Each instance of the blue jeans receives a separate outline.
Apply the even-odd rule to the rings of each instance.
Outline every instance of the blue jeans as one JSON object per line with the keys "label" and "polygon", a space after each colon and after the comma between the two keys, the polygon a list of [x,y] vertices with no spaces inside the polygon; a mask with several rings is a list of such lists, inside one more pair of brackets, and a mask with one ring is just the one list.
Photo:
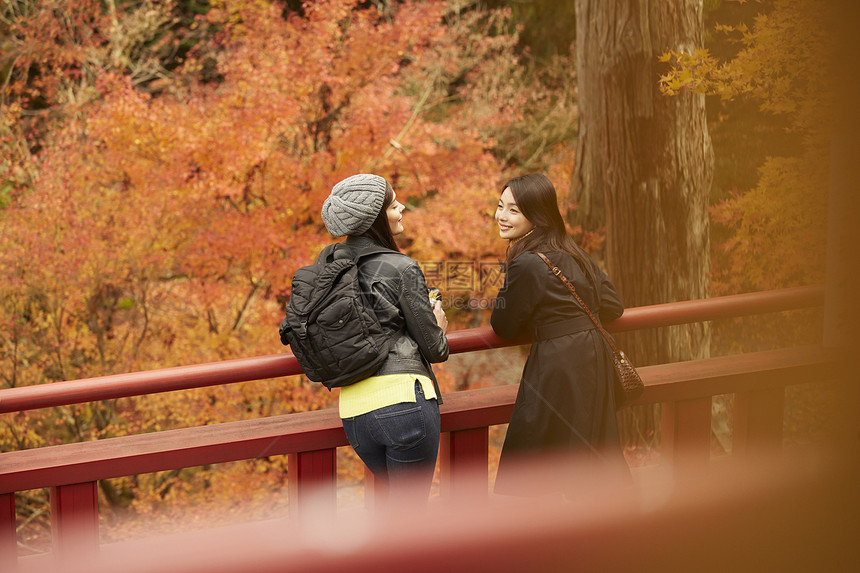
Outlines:
{"label": "blue jeans", "polygon": [[415,382],[416,403],[406,402],[381,408],[356,417],[344,418],[342,422],[347,437],[354,450],[375,477],[389,486],[389,503],[401,498],[410,498],[414,501],[421,497],[426,501],[434,474],[440,438],[440,415],[436,399],[426,400],[420,383]]}

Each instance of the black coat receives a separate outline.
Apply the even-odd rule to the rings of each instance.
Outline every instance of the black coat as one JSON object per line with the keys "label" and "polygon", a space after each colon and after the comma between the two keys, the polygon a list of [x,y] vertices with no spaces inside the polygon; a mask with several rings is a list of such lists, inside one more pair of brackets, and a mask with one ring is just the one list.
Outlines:
{"label": "black coat", "polygon": [[[619,468],[624,462],[618,438],[611,349],[562,282],[536,254],[527,251],[510,263],[491,317],[492,327],[499,336],[509,338],[530,334],[534,340],[522,374],[518,394],[502,451],[496,485],[496,492],[517,494],[506,476],[520,454],[551,453],[563,452],[577,454]],[[593,285],[574,258],[558,251],[545,254],[566,276],[590,310],[603,322],[618,318],[623,312],[623,306],[614,286],[605,273],[591,260],[596,281]],[[563,322],[566,326],[554,333],[547,331],[547,326],[557,330]]]}

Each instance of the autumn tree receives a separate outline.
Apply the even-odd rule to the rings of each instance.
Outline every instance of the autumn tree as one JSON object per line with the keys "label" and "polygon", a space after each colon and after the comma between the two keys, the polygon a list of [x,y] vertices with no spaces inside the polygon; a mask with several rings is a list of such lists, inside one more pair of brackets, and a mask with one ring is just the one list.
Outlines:
{"label": "autumn tree", "polygon": [[[493,131],[522,100],[511,91],[479,92],[491,83],[486,74],[515,64],[506,35],[485,35],[478,22],[493,25],[493,17],[461,15],[441,0],[392,4],[383,11],[357,0],[319,0],[294,11],[284,4],[258,1],[215,3],[192,22],[211,31],[177,66],[147,82],[139,82],[128,64],[113,66],[108,58],[81,73],[81,53],[110,54],[106,31],[132,26],[133,3],[110,5],[78,0],[63,5],[75,18],[40,11],[37,4],[16,23],[15,48],[36,58],[38,47],[66,40],[65,48],[13,70],[3,101],[4,116],[16,130],[36,111],[52,119],[14,140],[28,151],[9,158],[11,172],[33,175],[7,177],[8,201],[0,211],[0,379],[4,388],[284,351],[275,334],[292,273],[331,241],[319,218],[319,208],[334,182],[356,172],[374,171],[388,178],[410,206],[408,252],[420,260],[478,259],[501,250],[490,217],[503,167],[491,152]],[[3,416],[0,448],[17,449],[327,407],[333,397],[297,376],[289,380],[266,381]],[[165,501],[237,499],[234,491],[253,493],[284,481],[283,460],[254,460],[226,468],[199,468],[101,483],[106,507],[148,514]],[[51,70],[50,83],[36,85],[31,73],[44,67]],[[38,35],[38,25],[51,17],[58,28]]]}
{"label": "autumn tree", "polygon": [[[822,283],[829,283],[827,310],[837,308],[835,293],[851,291],[824,273],[830,257],[831,272],[850,267],[856,257],[847,254],[847,243],[833,230],[828,238],[826,220],[847,232],[845,208],[851,204],[852,193],[837,184],[835,196],[829,191],[843,144],[834,145],[834,135],[842,129],[846,114],[837,122],[834,98],[844,84],[841,71],[848,68],[836,48],[840,19],[853,13],[845,4],[812,0],[787,1],[767,0],[746,7],[753,15],[736,21],[715,23],[714,36],[732,51],[693,50],[688,52],[668,51],[662,58],[672,66],[661,78],[661,89],[672,98],[681,91],[707,93],[718,116],[732,118],[738,109],[746,109],[756,128],[744,125],[742,138],[730,121],[719,127],[725,140],[735,144],[735,153],[746,151],[744,161],[756,168],[752,177],[724,178],[728,192],[715,191],[712,211],[716,240],[712,270],[712,289],[717,295]],[[821,343],[823,323],[819,311],[808,310],[752,318],[714,326],[715,345],[725,349],[750,351],[781,346]],[[806,441],[823,430],[821,420],[832,418],[823,409],[830,395],[819,387],[786,389],[786,440]],[[850,324],[842,311],[832,311],[831,323]]]}
{"label": "autumn tree", "polygon": [[750,100],[759,107],[761,115],[782,126],[782,138],[794,145],[773,150],[760,159],[759,179],[751,189],[739,188],[730,196],[721,200],[714,210],[714,220],[730,230],[730,236],[719,245],[720,253],[715,270],[715,286],[718,292],[740,292],[814,283],[823,281],[825,241],[824,227],[830,166],[830,139],[834,131],[832,66],[836,12],[830,3],[816,0],[784,1],[760,2],[760,13],[750,22],[716,26],[716,32],[741,48],[731,60],[720,61],[703,49],[687,53],[667,52],[663,58],[673,65],[660,82],[665,93],[676,96],[681,90],[712,94],[725,101]]}
{"label": "autumn tree", "polygon": [[[668,51],[662,58],[671,65],[661,79],[661,89],[671,98],[680,91],[695,91],[708,94],[712,105],[725,118],[742,106],[753,109],[757,130],[747,130],[746,142],[720,126],[726,139],[749,151],[745,160],[757,168],[752,178],[737,177],[726,193],[715,193],[712,217],[718,239],[715,243],[712,288],[716,294],[732,293],[822,283],[825,278],[826,226],[832,159],[832,137],[837,128],[834,109],[836,78],[836,23],[840,12],[834,3],[805,0],[796,2],[770,1],[755,3],[753,15],[740,21],[716,24],[714,35],[735,50],[729,54],[700,49],[689,52]],[[820,320],[811,314],[803,318],[796,315],[761,317],[741,325],[725,325],[715,331],[724,346],[746,349],[818,342],[820,330],[809,327]]]}

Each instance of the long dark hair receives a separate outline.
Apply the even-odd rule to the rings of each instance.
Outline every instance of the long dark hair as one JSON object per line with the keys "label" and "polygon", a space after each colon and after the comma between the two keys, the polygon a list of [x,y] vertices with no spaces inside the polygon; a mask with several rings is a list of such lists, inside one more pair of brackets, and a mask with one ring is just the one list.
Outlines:
{"label": "long dark hair", "polygon": [[394,199],[394,191],[390,184],[386,180],[386,189],[382,208],[370,228],[362,236],[370,238],[387,248],[397,251],[400,250],[391,231],[387,214],[387,210]]}
{"label": "long dark hair", "polygon": [[565,223],[559,210],[556,190],[548,177],[539,173],[532,173],[513,178],[503,185],[502,190],[510,189],[516,203],[525,218],[534,225],[533,231],[517,240],[512,240],[508,247],[506,255],[506,264],[510,264],[518,255],[529,251],[552,252],[565,252],[576,260],[593,285],[596,279],[590,258],[566,232]]}

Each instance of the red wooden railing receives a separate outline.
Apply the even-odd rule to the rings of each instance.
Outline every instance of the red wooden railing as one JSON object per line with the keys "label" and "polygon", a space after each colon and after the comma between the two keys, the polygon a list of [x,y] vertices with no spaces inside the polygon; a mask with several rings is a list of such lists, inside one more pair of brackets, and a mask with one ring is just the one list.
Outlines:
{"label": "red wooden railing", "polygon": [[[16,553],[14,492],[43,487],[51,488],[54,552],[61,556],[98,548],[97,480],[279,454],[289,455],[291,505],[299,514],[310,498],[318,505],[321,498],[333,511],[335,504],[336,448],[347,444],[335,409],[108,439],[0,454],[0,571],[15,565]],[[711,396],[735,393],[734,454],[747,455],[781,443],[784,391],[786,385],[824,380],[835,375],[836,359],[829,350],[815,346],[642,367],[641,372],[647,388],[637,403],[662,403],[662,458],[679,473],[709,458]],[[11,389],[0,390],[0,413],[283,376],[300,372],[291,354],[285,354]],[[474,467],[488,465],[488,427],[508,422],[517,389],[515,385],[447,394],[442,410],[443,441],[440,450],[443,498],[468,499],[487,495],[486,480],[475,482]],[[615,332],[787,310],[823,306],[823,287],[797,288],[630,309],[608,328]],[[449,338],[452,354],[522,343],[497,338],[488,327],[450,333]]]}

